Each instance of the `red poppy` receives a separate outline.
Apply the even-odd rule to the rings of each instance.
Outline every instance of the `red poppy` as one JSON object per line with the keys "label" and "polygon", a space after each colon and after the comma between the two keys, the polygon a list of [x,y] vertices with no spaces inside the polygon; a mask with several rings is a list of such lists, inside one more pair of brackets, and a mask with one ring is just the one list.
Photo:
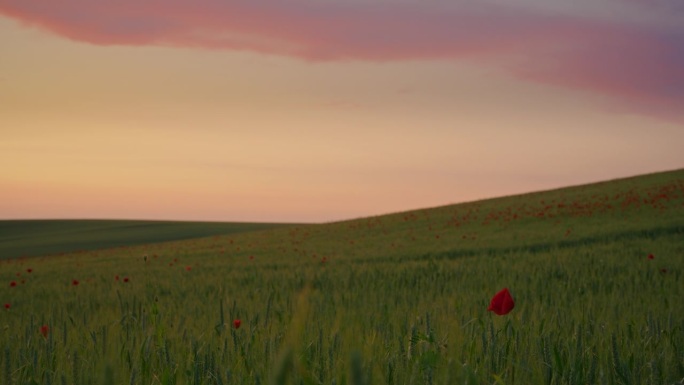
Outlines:
{"label": "red poppy", "polygon": [[115,275],[115,280],[118,281],[119,281],[119,275]]}
{"label": "red poppy", "polygon": [[662,269],[661,267],[660,272],[663,274],[667,273],[667,269],[663,268]]}
{"label": "red poppy", "polygon": [[4,305],[5,309],[9,310],[11,308],[11,304],[9,303],[5,303]]}
{"label": "red poppy", "polygon": [[491,301],[487,311],[492,311],[498,315],[504,315],[509,313],[515,306],[514,301],[508,289],[505,288],[495,294]]}
{"label": "red poppy", "polygon": [[233,325],[235,329],[238,329],[241,325],[241,321],[240,319],[236,319],[233,321]]}
{"label": "red poppy", "polygon": [[16,281],[11,281],[10,283],[10,287],[15,287],[17,285]]}
{"label": "red poppy", "polygon": [[40,327],[40,332],[43,336],[43,337],[47,338],[49,331],[49,329],[48,325],[44,325]]}
{"label": "red poppy", "polygon": [[73,286],[77,286],[79,285],[79,281],[75,279],[72,280],[72,284]]}
{"label": "red poppy", "polygon": [[191,266],[186,266],[185,268],[187,271],[191,271],[192,269],[192,267]]}
{"label": "red poppy", "polygon": [[33,269],[32,271],[32,268],[28,268],[26,271],[28,272],[26,273],[32,273]]}
{"label": "red poppy", "polygon": [[123,280],[124,283],[128,283],[129,282],[129,278],[128,277],[124,277]]}
{"label": "red poppy", "polygon": [[647,258],[650,260],[653,260],[655,258],[653,254],[649,254]]}

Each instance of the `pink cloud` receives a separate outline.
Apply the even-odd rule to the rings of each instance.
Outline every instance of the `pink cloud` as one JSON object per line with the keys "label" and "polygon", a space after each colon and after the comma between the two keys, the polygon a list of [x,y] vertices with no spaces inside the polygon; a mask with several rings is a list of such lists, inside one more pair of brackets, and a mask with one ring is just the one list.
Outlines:
{"label": "pink cloud", "polygon": [[0,0],[0,13],[67,38],[99,45],[161,45],[249,51],[290,56],[312,61],[362,60],[377,61],[428,59],[466,59],[507,68],[513,75],[537,82],[590,91],[607,96],[618,108],[684,123],[684,30],[670,31],[631,25],[539,13],[529,9],[484,5],[472,2],[449,6],[442,3],[371,2],[294,0],[254,0],[244,1],[206,0],[101,1],[97,0]]}
{"label": "pink cloud", "polygon": [[[582,33],[590,33],[582,39],[561,39],[556,49],[550,42],[542,51],[525,57],[523,61],[509,68],[516,76],[536,82],[583,90],[606,96],[611,109],[621,113],[635,113],[658,117],[684,125],[684,43],[684,32],[677,38],[662,33],[648,32],[612,27],[600,31],[596,27]],[[560,37],[552,35],[550,38],[555,40]]]}
{"label": "pink cloud", "polygon": [[203,0],[197,1],[161,1],[139,2],[128,0],[109,2],[82,0],[66,0],[50,2],[35,0],[7,1],[0,5],[0,12],[70,39],[102,45],[146,45],[150,44],[192,46],[221,49],[236,49],[295,56],[309,60],[391,60],[450,57],[502,48],[514,44],[516,40],[532,32],[525,24],[531,21],[499,10],[496,21],[484,27],[482,22],[487,16],[486,10],[472,8],[456,10],[443,7],[428,7],[398,2],[394,4],[380,3],[366,5],[313,1],[262,0],[234,1]]}

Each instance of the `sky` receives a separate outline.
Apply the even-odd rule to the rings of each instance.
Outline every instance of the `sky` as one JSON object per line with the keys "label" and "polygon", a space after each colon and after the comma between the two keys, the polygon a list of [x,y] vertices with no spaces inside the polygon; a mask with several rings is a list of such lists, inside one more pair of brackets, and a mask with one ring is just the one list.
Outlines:
{"label": "sky", "polygon": [[567,186],[684,167],[684,2],[680,0],[245,0],[58,0],[0,0],[0,219],[90,218],[276,222],[328,222]]}

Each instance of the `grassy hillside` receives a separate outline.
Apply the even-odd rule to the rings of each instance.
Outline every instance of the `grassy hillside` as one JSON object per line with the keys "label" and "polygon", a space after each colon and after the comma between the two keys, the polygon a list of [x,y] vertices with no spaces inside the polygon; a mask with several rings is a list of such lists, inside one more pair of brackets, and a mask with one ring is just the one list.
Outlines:
{"label": "grassy hillside", "polygon": [[[294,226],[188,240],[49,257],[13,259],[0,264],[0,301],[10,305],[0,316],[1,332],[0,381],[5,384],[43,383],[104,384],[464,384],[679,384],[684,376],[684,282],[684,169],[604,183],[327,224]],[[486,310],[493,295],[506,286],[512,294],[516,305],[509,314],[499,316]]]}
{"label": "grassy hillside", "polygon": [[[340,259],[346,262],[372,263],[397,262],[406,260],[451,259],[464,256],[509,254],[521,250],[536,252],[637,239],[656,239],[660,237],[684,235],[684,170],[674,171],[581,186],[379,216],[319,225],[298,226],[257,234],[246,234],[234,241],[251,245],[239,250],[231,246],[233,256],[256,254],[275,257],[272,262],[282,264],[299,264],[302,257],[325,257],[328,262]],[[196,255],[212,256],[212,249],[179,243],[169,247]],[[206,243],[225,248],[225,238]]]}
{"label": "grassy hillside", "polygon": [[165,221],[102,220],[0,220],[0,259],[24,256],[34,256],[144,244],[209,236],[219,234],[227,234],[275,228],[285,224],[259,223],[178,222]]}

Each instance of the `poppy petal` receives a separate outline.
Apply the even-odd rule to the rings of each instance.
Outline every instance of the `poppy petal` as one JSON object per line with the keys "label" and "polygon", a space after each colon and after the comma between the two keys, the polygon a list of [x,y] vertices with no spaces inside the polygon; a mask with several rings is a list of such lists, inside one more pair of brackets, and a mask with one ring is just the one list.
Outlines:
{"label": "poppy petal", "polygon": [[509,288],[504,288],[493,296],[487,311],[492,311],[498,315],[503,315],[507,314],[514,308],[515,304],[513,299],[508,289]]}

